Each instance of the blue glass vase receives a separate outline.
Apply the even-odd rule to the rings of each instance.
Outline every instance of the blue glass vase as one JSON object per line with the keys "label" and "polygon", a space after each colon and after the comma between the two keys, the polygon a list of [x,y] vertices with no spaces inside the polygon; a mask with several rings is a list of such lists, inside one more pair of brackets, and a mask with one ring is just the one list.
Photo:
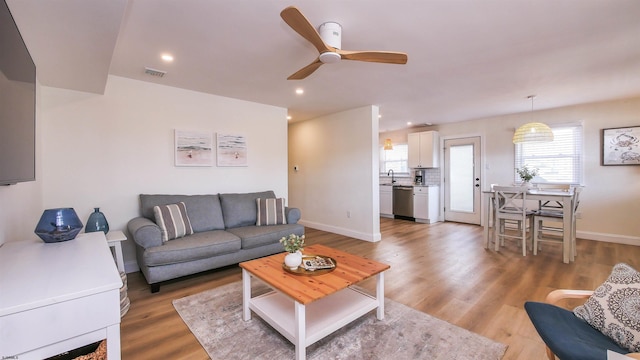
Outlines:
{"label": "blue glass vase", "polygon": [[91,213],[87,221],[85,228],[85,232],[93,232],[102,231],[106,234],[109,230],[109,226],[106,218],[103,213],[99,211],[99,208],[95,207],[93,213]]}
{"label": "blue glass vase", "polygon": [[66,241],[74,239],[83,227],[83,225],[73,208],[58,208],[54,209],[48,209],[44,211],[38,223],[34,232],[46,243],[50,243]]}

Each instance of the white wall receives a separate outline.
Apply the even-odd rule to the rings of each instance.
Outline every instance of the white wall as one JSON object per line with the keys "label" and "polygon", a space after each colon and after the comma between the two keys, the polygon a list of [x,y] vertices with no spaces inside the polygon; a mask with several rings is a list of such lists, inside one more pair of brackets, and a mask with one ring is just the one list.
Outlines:
{"label": "white wall", "polygon": [[[601,134],[602,128],[610,128],[640,125],[640,98],[622,100],[587,104],[542,111],[529,112],[424,128],[414,131],[437,130],[442,138],[461,136],[471,134],[481,134],[483,138],[483,189],[487,188],[486,184],[497,183],[509,184],[513,182],[514,168],[514,146],[511,140],[516,127],[531,121],[539,121],[549,124],[582,123],[584,127],[584,183],[586,187],[581,194],[581,201],[579,211],[582,218],[578,220],[577,229],[579,238],[640,245],[640,222],[637,217],[640,212],[640,166],[600,166],[602,146]],[[379,139],[380,144],[388,136],[400,141],[404,138],[401,131],[387,134],[380,134]]]}
{"label": "white wall", "polygon": [[17,183],[19,184],[8,186],[0,186],[0,244],[11,241],[15,241],[36,238],[34,230],[42,213],[40,182],[35,180],[35,182]]}
{"label": "white wall", "polygon": [[[369,241],[380,241],[378,174],[379,170],[378,149],[378,107],[368,106],[289,125],[289,185],[290,203],[302,210],[303,225]],[[298,166],[299,170],[294,172],[294,166]]]}
{"label": "white wall", "polygon": [[[107,218],[111,229],[125,230],[128,221],[139,214],[138,194],[145,193],[201,194],[274,190],[278,197],[288,197],[287,168],[287,130],[286,109],[117,77],[110,75],[104,96],[100,95],[47,87],[42,89],[42,130],[43,208],[74,207],[84,223],[95,206],[99,207]],[[248,167],[174,167],[174,129],[239,134],[246,136],[248,149]],[[132,240],[124,243],[126,269],[131,272],[137,268]]]}

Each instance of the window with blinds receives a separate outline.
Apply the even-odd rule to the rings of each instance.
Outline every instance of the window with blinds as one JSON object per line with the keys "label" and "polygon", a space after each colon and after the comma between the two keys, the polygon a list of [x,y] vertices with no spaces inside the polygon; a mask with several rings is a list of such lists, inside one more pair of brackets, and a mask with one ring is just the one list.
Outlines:
{"label": "window with blinds", "polygon": [[[535,143],[515,144],[515,167],[516,169],[526,165],[530,168],[538,168],[538,174],[531,182],[536,183],[569,184],[579,185],[583,183],[583,130],[582,125],[562,125],[550,126],[554,135],[554,141],[550,143]],[[514,170],[514,180],[518,183],[522,181]]]}
{"label": "window with blinds", "polygon": [[383,147],[380,147],[380,173],[386,175],[389,170],[393,170],[395,175],[409,175],[408,160],[408,144],[393,144],[393,150],[384,150]]}

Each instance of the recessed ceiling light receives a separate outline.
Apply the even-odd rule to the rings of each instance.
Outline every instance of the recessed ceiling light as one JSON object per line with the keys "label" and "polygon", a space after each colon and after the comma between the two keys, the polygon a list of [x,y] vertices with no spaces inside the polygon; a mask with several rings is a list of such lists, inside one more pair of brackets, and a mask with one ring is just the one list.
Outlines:
{"label": "recessed ceiling light", "polygon": [[304,93],[304,90],[301,88],[299,88],[295,90],[296,94],[300,95]]}
{"label": "recessed ceiling light", "polygon": [[289,114],[287,117],[287,120],[291,120],[292,118]]}
{"label": "recessed ceiling light", "polygon": [[410,126],[412,125],[412,122],[407,122],[407,125]]}
{"label": "recessed ceiling light", "polygon": [[161,56],[162,60],[164,60],[166,62],[172,62],[174,59],[172,55],[168,54],[162,54]]}

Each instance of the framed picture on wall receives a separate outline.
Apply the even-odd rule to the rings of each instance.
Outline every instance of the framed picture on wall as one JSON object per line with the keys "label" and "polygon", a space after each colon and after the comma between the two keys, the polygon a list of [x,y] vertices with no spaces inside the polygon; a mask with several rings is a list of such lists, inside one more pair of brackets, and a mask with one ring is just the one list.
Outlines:
{"label": "framed picture on wall", "polygon": [[211,132],[176,130],[175,131],[175,166],[213,166],[213,137]]}
{"label": "framed picture on wall", "polygon": [[640,165],[640,126],[628,127],[603,129],[602,136],[602,165]]}
{"label": "framed picture on wall", "polygon": [[217,133],[217,166],[221,167],[228,166],[247,166],[247,144],[245,136],[241,135],[227,134],[223,134]]}

